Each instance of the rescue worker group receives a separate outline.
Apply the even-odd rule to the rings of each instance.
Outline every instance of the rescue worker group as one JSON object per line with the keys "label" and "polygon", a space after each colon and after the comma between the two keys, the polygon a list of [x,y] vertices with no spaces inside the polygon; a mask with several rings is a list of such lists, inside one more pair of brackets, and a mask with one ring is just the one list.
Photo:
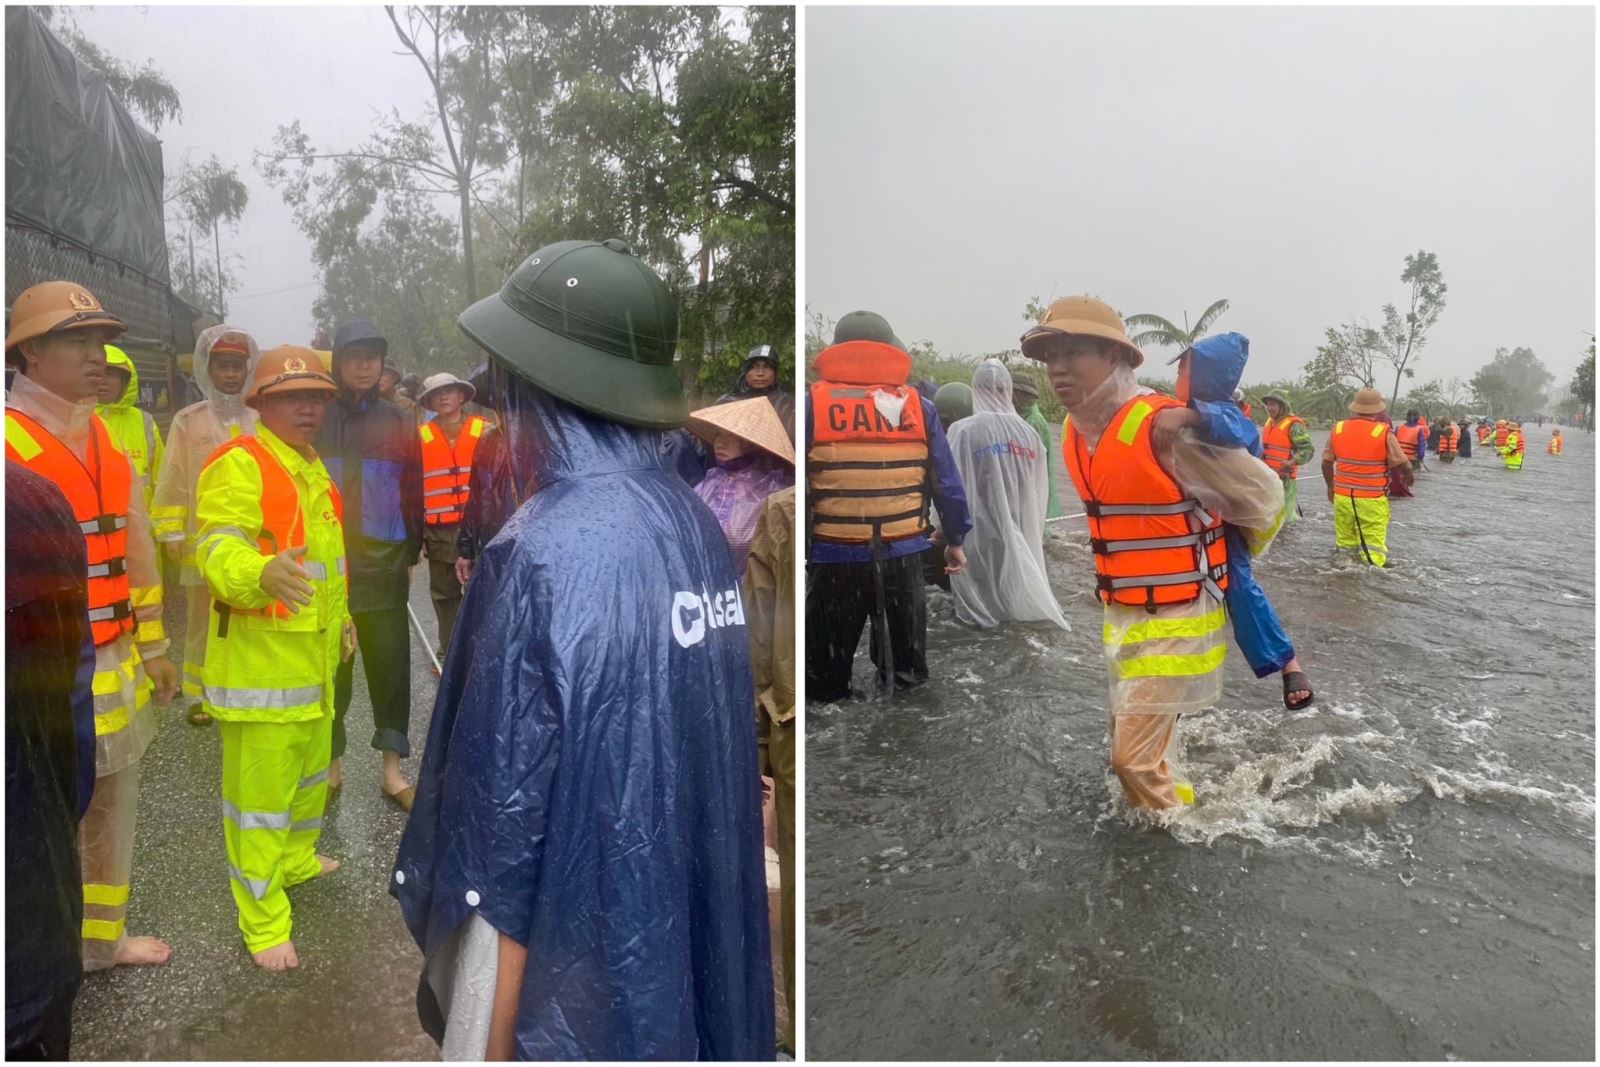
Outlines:
{"label": "rescue worker group", "polygon": [[[294,887],[340,868],[317,848],[331,791],[339,790],[357,652],[370,690],[382,794],[410,815],[390,888],[431,965],[444,936],[469,937],[461,904],[515,938],[522,965],[509,970],[507,949],[459,953],[455,996],[420,997],[443,1013],[423,1025],[442,1040],[447,1020],[465,1057],[772,1059],[775,1036],[761,777],[772,778],[785,933],[794,944],[793,405],[773,346],[753,349],[728,394],[692,413],[673,364],[678,310],[663,281],[622,241],[563,241],[530,254],[499,291],[462,312],[459,327],[489,358],[471,382],[441,371],[407,398],[379,324],[359,316],[337,325],[328,351],[288,343],[262,351],[249,331],[229,323],[206,328],[195,342],[193,376],[203,398],[175,413],[165,442],[136,399],[136,367],[115,344],[125,324],[74,281],[44,282],[15,298],[6,343],[8,480],[36,475],[57,489],[76,525],[86,648],[93,644],[92,726],[85,684],[50,695],[92,740],[93,788],[74,837],[49,847],[79,853],[83,970],[168,962],[167,943],[128,932],[140,759],[157,730],[155,709],[182,694],[189,723],[221,733],[220,815],[227,860],[216,890],[231,892],[245,949],[269,972],[299,966],[290,906]],[[426,555],[442,677],[430,738],[415,786],[401,771],[411,752],[411,631],[434,643],[408,605],[411,569]],[[454,1017],[487,958],[490,978],[480,1026]],[[585,615],[574,621],[540,589],[557,579],[581,584]],[[513,872],[539,869],[540,848],[560,854],[565,875],[552,885]],[[182,650],[170,649],[162,613],[176,599],[187,617]],[[548,802],[536,829],[510,835],[508,811],[527,817]],[[578,782],[588,798],[569,806],[545,793]],[[616,900],[615,880],[651,887],[647,898]],[[34,782],[30,796],[72,794],[70,782]],[[577,883],[578,855],[593,856],[593,885]],[[595,678],[593,655],[616,655],[617,669]],[[164,598],[158,545],[177,579]],[[787,993],[793,997],[793,951],[783,948]],[[710,1007],[681,1012],[661,991]],[[596,519],[619,531],[613,543],[594,537]],[[471,688],[502,667],[514,681]],[[498,740],[503,749],[474,749],[466,736]],[[554,564],[537,554],[566,542]]]}
{"label": "rescue worker group", "polygon": [[[1320,480],[1333,512],[1335,545],[1359,567],[1390,568],[1390,498],[1408,496],[1431,451],[1441,465],[1471,460],[1473,438],[1519,472],[1527,450],[1526,433],[1517,421],[1445,423],[1433,430],[1417,410],[1395,426],[1381,394],[1369,385],[1358,390],[1326,438],[1318,475],[1301,473],[1317,456],[1310,428],[1280,392],[1265,393],[1266,423],[1257,426],[1239,384],[1249,356],[1249,339],[1235,332],[1199,339],[1177,356],[1174,396],[1141,386],[1134,375],[1146,359],[1111,306],[1087,295],[1056,299],[1020,341],[1022,356],[1039,364],[1065,411],[1060,456],[1084,510],[1068,515],[1057,498],[1053,438],[1038,406],[1038,381],[990,358],[965,382],[911,382],[912,360],[883,315],[861,310],[844,316],[815,362],[805,424],[809,554],[806,617],[807,701],[826,704],[862,694],[852,684],[852,663],[866,625],[878,694],[911,688],[927,681],[927,584],[952,592],[957,621],[975,627],[1047,622],[1068,629],[1045,572],[1044,533],[1048,521],[1086,519],[1094,566],[1094,591],[1103,606],[1111,766],[1131,811],[1159,812],[1195,802],[1194,789],[1176,763],[1178,717],[1205,709],[1220,698],[1228,626],[1257,679],[1280,675],[1286,709],[1306,708],[1317,696],[1280,618],[1251,568],[1285,525],[1300,520],[1299,483]],[[1563,453],[1559,428],[1547,451]]]}

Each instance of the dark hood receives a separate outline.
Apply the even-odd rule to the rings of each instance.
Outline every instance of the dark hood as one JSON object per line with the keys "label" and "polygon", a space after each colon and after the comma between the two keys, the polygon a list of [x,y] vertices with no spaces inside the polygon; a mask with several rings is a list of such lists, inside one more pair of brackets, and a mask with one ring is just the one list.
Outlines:
{"label": "dark hood", "polygon": [[499,398],[507,444],[519,482],[525,473],[536,487],[543,488],[568,478],[639,469],[660,470],[663,463],[662,432],[614,422],[585,411],[498,367],[501,385]]}
{"label": "dark hood", "polygon": [[[775,348],[771,346],[760,346],[749,354],[742,363],[738,379],[732,391],[733,396],[744,397],[765,396],[775,392],[784,392],[782,374],[782,365]],[[753,365],[758,362],[770,363],[774,369],[774,385],[764,389],[755,389],[747,384],[746,375]]]}
{"label": "dark hood", "polygon": [[344,385],[339,372],[339,367],[344,350],[354,344],[362,342],[374,345],[382,351],[386,366],[388,349],[387,340],[371,318],[360,316],[342,323],[336,330],[333,343],[333,375],[339,387],[341,399],[357,406],[365,406],[379,397],[381,388],[381,373],[377,384],[367,391],[359,395]]}

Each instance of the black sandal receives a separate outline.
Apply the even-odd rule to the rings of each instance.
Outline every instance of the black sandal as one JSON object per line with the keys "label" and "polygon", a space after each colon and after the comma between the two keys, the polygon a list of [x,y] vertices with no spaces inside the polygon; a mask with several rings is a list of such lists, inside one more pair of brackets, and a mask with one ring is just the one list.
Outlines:
{"label": "black sandal", "polygon": [[[1288,710],[1295,711],[1302,709],[1314,702],[1315,694],[1305,673],[1300,671],[1290,671],[1283,674],[1284,705]],[[1309,694],[1299,701],[1291,701],[1289,693],[1300,691]]]}
{"label": "black sandal", "polygon": [[191,726],[204,726],[212,724],[214,720],[212,716],[205,712],[202,704],[196,704],[191,706],[187,714],[187,720]]}

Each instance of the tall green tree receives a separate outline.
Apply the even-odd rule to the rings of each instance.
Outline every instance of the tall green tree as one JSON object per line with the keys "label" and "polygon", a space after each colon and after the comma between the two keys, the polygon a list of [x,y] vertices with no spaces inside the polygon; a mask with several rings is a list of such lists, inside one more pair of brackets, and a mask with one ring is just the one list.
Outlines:
{"label": "tall green tree", "polygon": [[[222,225],[236,226],[248,206],[249,194],[235,167],[225,167],[214,154],[200,165],[183,167],[169,183],[166,203],[175,207],[183,233],[174,233],[170,258],[174,265],[174,287],[182,296],[202,306],[211,306],[224,318],[227,312],[227,293],[235,288],[237,275],[225,268],[220,236]],[[195,235],[211,237],[214,261],[210,270],[198,270],[195,252]]]}
{"label": "tall green tree", "polygon": [[1489,415],[1494,418],[1524,416],[1539,410],[1547,398],[1547,389],[1555,378],[1530,349],[1519,347],[1514,349],[1498,348],[1493,359],[1470,380],[1475,397],[1489,409]]}
{"label": "tall green tree", "polygon": [[1229,302],[1223,299],[1214,302],[1201,313],[1190,329],[1186,310],[1183,314],[1184,324],[1182,328],[1164,317],[1148,313],[1142,313],[1129,316],[1124,320],[1127,327],[1135,332],[1130,334],[1130,338],[1136,346],[1143,347],[1150,345],[1187,349],[1207,334],[1217,319],[1228,310]]}
{"label": "tall green tree", "polygon": [[1596,366],[1596,343],[1592,336],[1587,355],[1575,370],[1569,389],[1581,406],[1585,427],[1592,431],[1596,392],[1595,372]]}
{"label": "tall green tree", "polygon": [[1383,306],[1383,324],[1378,333],[1380,342],[1377,351],[1382,359],[1392,365],[1395,371],[1390,400],[1391,408],[1395,404],[1402,378],[1415,376],[1410,365],[1426,342],[1428,332],[1437,321],[1444,307],[1447,290],[1435,254],[1420,250],[1405,257],[1405,267],[1399,279],[1409,287],[1406,309],[1403,315],[1392,303]]}

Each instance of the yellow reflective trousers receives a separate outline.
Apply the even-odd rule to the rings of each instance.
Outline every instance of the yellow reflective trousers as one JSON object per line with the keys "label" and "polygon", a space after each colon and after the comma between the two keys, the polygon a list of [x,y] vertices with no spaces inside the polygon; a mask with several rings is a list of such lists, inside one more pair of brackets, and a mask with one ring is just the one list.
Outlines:
{"label": "yellow reflective trousers", "polygon": [[292,933],[291,907],[285,890],[320,873],[315,848],[321,832],[327,796],[333,719],[329,714],[317,719],[291,723],[219,722],[223,755],[222,798],[223,820],[232,894],[239,911],[239,925],[249,952],[256,953],[291,940]]}
{"label": "yellow reflective trousers", "polygon": [[1336,495],[1334,499],[1334,516],[1337,547],[1350,551],[1358,558],[1376,566],[1385,566],[1387,562],[1387,535],[1391,514],[1390,502],[1387,497],[1353,498],[1347,495]]}

